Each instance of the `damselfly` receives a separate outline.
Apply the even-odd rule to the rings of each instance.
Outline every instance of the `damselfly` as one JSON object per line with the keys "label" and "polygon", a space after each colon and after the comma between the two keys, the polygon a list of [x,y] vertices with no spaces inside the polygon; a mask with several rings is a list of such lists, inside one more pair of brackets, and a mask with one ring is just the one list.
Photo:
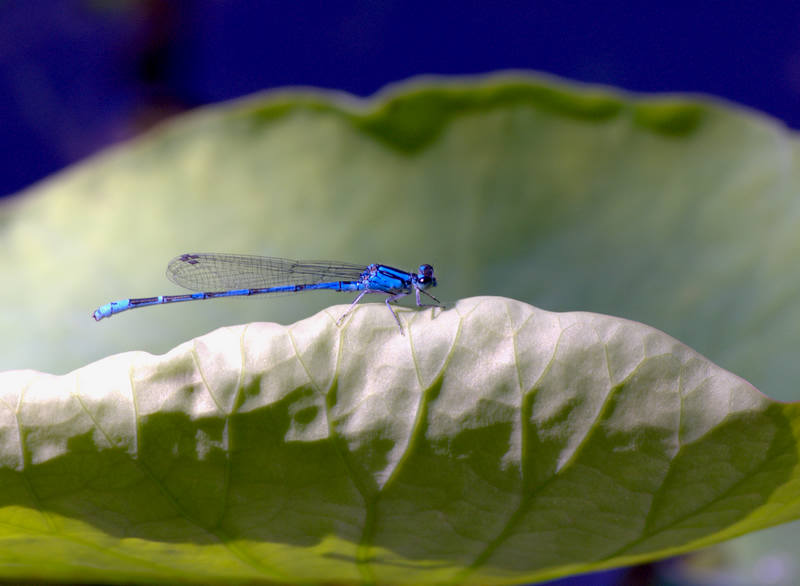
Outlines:
{"label": "damselfly", "polygon": [[380,264],[361,265],[334,261],[300,261],[278,258],[246,255],[202,253],[180,255],[169,262],[166,273],[171,282],[197,293],[118,300],[103,305],[92,314],[96,321],[130,309],[147,306],[213,298],[270,294],[285,294],[313,290],[353,291],[359,292],[349,309],[336,321],[339,325],[366,293],[387,295],[386,304],[403,333],[402,325],[391,303],[404,296],[414,293],[418,307],[432,307],[422,303],[420,295],[424,295],[439,303],[426,289],[438,285],[430,264],[421,264],[417,273],[413,273]]}

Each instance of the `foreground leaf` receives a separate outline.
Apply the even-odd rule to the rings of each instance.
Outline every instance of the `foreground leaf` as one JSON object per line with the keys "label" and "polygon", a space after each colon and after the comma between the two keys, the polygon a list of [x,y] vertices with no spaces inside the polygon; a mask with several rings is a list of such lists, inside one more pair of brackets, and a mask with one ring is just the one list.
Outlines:
{"label": "foreground leaf", "polygon": [[158,356],[137,352],[112,356],[62,377],[18,370],[0,375],[0,573],[6,578],[124,581],[134,580],[287,583],[474,584],[519,583],[667,556],[799,517],[798,406],[777,403],[672,338],[640,323],[589,313],[551,313],[505,298],[472,298],[448,310],[400,311],[407,333],[401,337],[389,312],[380,304],[360,306],[341,329],[334,324],[343,308],[335,307],[288,327],[259,323],[220,329]]}

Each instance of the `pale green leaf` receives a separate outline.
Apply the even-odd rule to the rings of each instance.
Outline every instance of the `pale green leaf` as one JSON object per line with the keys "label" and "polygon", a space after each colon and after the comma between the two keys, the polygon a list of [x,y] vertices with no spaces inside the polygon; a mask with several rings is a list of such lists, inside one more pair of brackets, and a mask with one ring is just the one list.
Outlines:
{"label": "pale green leaf", "polygon": [[[800,172],[797,135],[774,121],[708,98],[673,96],[642,97],[525,74],[508,74],[461,80],[430,79],[404,84],[368,101],[317,91],[272,93],[198,111],[46,181],[0,207],[0,331],[0,369],[28,368],[63,373],[104,356],[127,350],[161,351],[220,326],[259,320],[296,321],[341,298],[324,294],[265,300],[221,300],[139,310],[97,324],[88,316],[98,306],[113,299],[179,292],[162,274],[171,256],[190,251],[236,252],[303,258],[334,258],[355,262],[382,262],[410,269],[424,261],[435,265],[439,284],[436,293],[447,303],[472,295],[506,295],[557,311],[586,310],[634,319],[660,328],[777,398],[796,399],[800,367],[800,274],[795,268],[799,252]],[[56,564],[81,557],[66,558],[25,539],[13,550]],[[788,555],[796,558],[795,539],[782,539]]]}
{"label": "pale green leaf", "polygon": [[186,251],[233,252],[297,258],[328,258],[365,263],[378,262],[410,269],[424,262],[435,265],[443,300],[486,294],[510,296],[553,311],[587,310],[634,319],[664,330],[778,398],[792,399],[800,368],[796,355],[800,344],[800,273],[794,269],[800,248],[797,138],[775,123],[711,101],[676,96],[643,98],[519,74],[460,81],[438,80],[408,84],[367,103],[318,91],[273,93],[201,110],[45,182],[0,209],[0,307],[0,369],[25,368],[64,372],[114,352],[141,349],[160,352],[216,327],[256,320],[295,321],[339,300],[331,293],[270,300],[228,300],[149,309],[96,325],[88,315],[100,305],[114,299],[182,292],[163,277],[167,260]]}
{"label": "pale green leaf", "polygon": [[379,303],[358,308],[340,329],[335,323],[345,306],[334,307],[288,327],[263,322],[224,328],[186,343],[160,357],[138,351],[109,357],[63,376],[21,371],[0,374],[0,459],[3,463],[0,511],[0,572],[2,576],[114,581],[435,584],[517,583],[671,555],[799,516],[797,406],[778,404],[669,336],[645,325],[592,313],[550,313],[510,299],[472,297],[447,310],[400,311],[407,332],[401,336],[390,313]]}

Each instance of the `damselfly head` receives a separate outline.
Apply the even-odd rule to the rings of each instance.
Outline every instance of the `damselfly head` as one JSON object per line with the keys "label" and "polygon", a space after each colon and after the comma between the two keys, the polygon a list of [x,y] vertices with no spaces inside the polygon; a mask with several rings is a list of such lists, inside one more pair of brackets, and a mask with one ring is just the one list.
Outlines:
{"label": "damselfly head", "polygon": [[435,287],[437,284],[436,278],[434,276],[434,270],[432,266],[428,264],[422,264],[419,268],[419,272],[417,276],[417,282],[422,289],[429,287]]}

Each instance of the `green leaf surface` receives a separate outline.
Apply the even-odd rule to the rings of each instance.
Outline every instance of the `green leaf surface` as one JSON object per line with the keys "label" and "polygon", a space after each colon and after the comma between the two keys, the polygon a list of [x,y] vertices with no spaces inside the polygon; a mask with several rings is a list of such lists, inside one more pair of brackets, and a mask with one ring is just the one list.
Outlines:
{"label": "green leaf surface", "polygon": [[[271,93],[199,110],[58,175],[0,205],[0,370],[25,368],[64,373],[99,358],[127,350],[163,351],[218,327],[264,319],[290,323],[326,307],[336,295],[323,293],[266,300],[220,300],[137,310],[97,324],[88,316],[98,306],[113,299],[180,292],[162,276],[166,262],[176,254],[198,250],[385,263],[410,269],[424,261],[435,265],[439,283],[436,294],[447,303],[473,295],[505,295],[554,311],[591,311],[620,316],[659,327],[776,398],[796,401],[800,367],[800,273],[795,269],[800,251],[800,159],[797,136],[773,120],[706,97],[640,96],[528,74],[515,73],[465,79],[425,79],[399,85],[370,100],[312,90]],[[790,558],[797,557],[796,539],[780,539]],[[743,547],[752,553],[759,543],[748,540]]]}
{"label": "green leaf surface", "polygon": [[449,310],[400,311],[407,335],[400,336],[391,314],[380,303],[359,307],[340,329],[335,323],[345,306],[333,307],[289,327],[264,322],[223,328],[181,345],[161,357],[138,351],[112,356],[63,376],[16,370],[0,375],[0,574],[5,577],[123,581],[253,582],[274,583],[486,584],[519,583],[674,554],[797,517],[800,511],[798,452],[799,406],[774,403],[748,384],[667,335],[643,324],[591,313],[550,313],[510,299],[485,297],[462,300]]}
{"label": "green leaf surface", "polygon": [[268,300],[229,300],[149,309],[95,325],[88,314],[112,299],[181,292],[163,277],[167,260],[185,251],[235,252],[295,258],[330,258],[411,268],[425,261],[435,266],[445,301],[473,295],[505,295],[554,311],[586,310],[621,316],[659,327],[778,398],[791,399],[800,373],[800,303],[800,274],[794,269],[800,246],[800,169],[796,136],[771,121],[712,101],[673,96],[638,98],[598,87],[574,86],[539,77],[512,74],[468,80],[429,80],[406,84],[369,101],[312,91],[273,93],[198,111],[49,180],[0,208],[0,307],[0,369],[29,368],[63,373],[113,352],[141,349],[159,352],[219,326],[265,319],[290,323],[330,305],[332,293]]}

